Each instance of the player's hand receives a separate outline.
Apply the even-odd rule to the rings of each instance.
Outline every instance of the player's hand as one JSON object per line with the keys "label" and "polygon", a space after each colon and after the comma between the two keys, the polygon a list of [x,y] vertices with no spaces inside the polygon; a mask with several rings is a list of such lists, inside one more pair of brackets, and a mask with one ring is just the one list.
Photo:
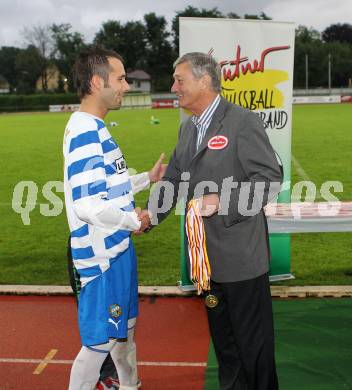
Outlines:
{"label": "player's hand", "polygon": [[151,221],[149,213],[147,209],[142,210],[138,207],[134,209],[137,214],[138,218],[141,222],[141,225],[139,229],[133,232],[135,235],[139,235],[143,233],[144,231],[150,227],[151,223]]}
{"label": "player's hand", "polygon": [[213,215],[218,211],[220,207],[220,203],[218,194],[213,193],[215,194],[209,194],[202,197],[198,199],[198,204],[201,216],[205,217],[209,217]]}
{"label": "player's hand", "polygon": [[150,182],[155,183],[161,180],[165,173],[166,172],[167,164],[162,164],[163,159],[165,158],[165,155],[166,154],[162,153],[157,161],[150,171],[148,172],[149,176]]}

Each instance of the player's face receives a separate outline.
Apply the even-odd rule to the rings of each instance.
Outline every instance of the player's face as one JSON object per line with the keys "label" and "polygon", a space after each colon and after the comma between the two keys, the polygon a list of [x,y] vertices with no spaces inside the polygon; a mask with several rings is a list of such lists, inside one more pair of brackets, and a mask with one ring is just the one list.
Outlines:
{"label": "player's face", "polygon": [[121,107],[122,101],[124,95],[130,88],[126,80],[126,75],[124,67],[121,61],[116,58],[110,57],[109,59],[110,71],[107,86],[106,84],[102,90],[102,99],[107,109],[117,109]]}
{"label": "player's face", "polygon": [[202,78],[196,79],[193,74],[190,65],[186,62],[180,64],[176,66],[174,74],[174,82],[172,86],[171,91],[176,94],[179,100],[179,106],[189,110],[193,113],[198,114],[198,108],[201,101],[204,90],[204,82]]}

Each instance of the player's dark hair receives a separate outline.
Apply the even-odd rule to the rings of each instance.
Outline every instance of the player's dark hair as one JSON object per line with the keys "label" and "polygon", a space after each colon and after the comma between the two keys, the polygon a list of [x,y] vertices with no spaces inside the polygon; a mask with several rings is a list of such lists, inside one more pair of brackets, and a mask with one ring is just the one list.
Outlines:
{"label": "player's dark hair", "polygon": [[96,46],[91,46],[81,51],[76,59],[73,69],[73,78],[76,89],[81,100],[87,95],[91,94],[91,81],[94,74],[102,77],[107,87],[109,74],[111,70],[108,59],[111,58],[115,58],[123,62],[122,57],[113,50],[108,50],[102,47]]}

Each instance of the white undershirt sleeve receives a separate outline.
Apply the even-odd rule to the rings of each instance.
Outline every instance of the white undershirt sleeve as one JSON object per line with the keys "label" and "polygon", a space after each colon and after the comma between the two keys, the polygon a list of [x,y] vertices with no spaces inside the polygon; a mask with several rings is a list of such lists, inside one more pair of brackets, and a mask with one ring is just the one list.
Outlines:
{"label": "white undershirt sleeve", "polygon": [[133,194],[135,194],[147,188],[150,184],[149,173],[147,172],[143,172],[143,173],[130,176],[130,180],[131,180]]}
{"label": "white undershirt sleeve", "polygon": [[140,229],[141,222],[134,211],[128,212],[122,210],[117,207],[112,200],[105,200],[99,195],[92,197],[86,197],[75,201],[73,207],[75,212],[80,219],[90,224],[103,228],[118,230],[127,230],[132,231]]}

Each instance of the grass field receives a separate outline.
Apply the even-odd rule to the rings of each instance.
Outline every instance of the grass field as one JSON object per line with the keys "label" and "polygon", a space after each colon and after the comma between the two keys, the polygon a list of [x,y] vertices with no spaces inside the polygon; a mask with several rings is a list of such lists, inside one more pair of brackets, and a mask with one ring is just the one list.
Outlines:
{"label": "grass field", "polygon": [[[51,204],[42,194],[43,185],[48,181],[62,181],[62,144],[63,130],[69,114],[60,113],[32,114],[0,115],[1,151],[0,218],[0,284],[67,284],[66,261],[66,245],[68,230],[64,209],[58,216],[44,217],[40,211],[40,204]],[[343,183],[343,192],[336,195],[342,200],[352,200],[352,168],[348,158],[351,154],[352,146],[351,122],[352,105],[295,106],[293,116],[293,141],[292,152],[296,162],[292,165],[293,183],[308,177],[315,183],[318,189],[325,180],[336,180]],[[129,166],[139,172],[150,168],[162,151],[170,155],[177,138],[179,112],[172,110],[125,110],[109,113],[106,122],[117,121],[120,125],[111,128],[111,132],[124,152]],[[350,233],[322,234],[298,234],[292,236],[292,270],[297,279],[284,283],[297,285],[310,284],[352,284],[352,237]],[[140,285],[174,285],[179,279],[179,221],[173,214],[159,227],[150,234],[135,238],[135,242],[139,261],[139,271]],[[14,188],[19,181],[31,181],[37,185],[38,195],[34,209],[29,213],[30,225],[24,225],[19,214],[13,211],[11,205]],[[144,192],[136,197],[137,204],[144,205],[148,193]],[[161,120],[159,125],[150,125],[151,114]],[[36,191],[32,184],[32,196]]]}

